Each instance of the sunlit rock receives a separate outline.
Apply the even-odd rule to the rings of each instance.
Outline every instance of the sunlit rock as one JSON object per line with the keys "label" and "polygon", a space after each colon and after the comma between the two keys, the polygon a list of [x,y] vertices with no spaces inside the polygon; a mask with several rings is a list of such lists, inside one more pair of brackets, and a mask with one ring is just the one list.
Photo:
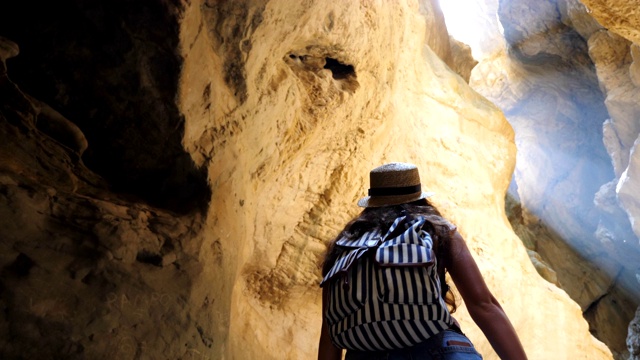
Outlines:
{"label": "sunlit rock", "polygon": [[468,84],[472,69],[476,66],[478,62],[474,59],[471,52],[471,48],[467,45],[451,37],[450,39],[451,47],[452,61],[449,65],[454,72],[458,73]]}
{"label": "sunlit rock", "polygon": [[[510,196],[520,202],[517,212],[508,214],[514,229],[532,253],[532,263],[539,264],[538,255],[556,272],[559,286],[566,290],[581,306],[594,332],[622,357],[625,351],[624,336],[619,330],[624,326],[609,319],[630,319],[635,308],[631,299],[640,299],[634,280],[634,258],[638,258],[637,238],[631,230],[628,216],[622,208],[615,190],[619,176],[628,166],[630,146],[637,137],[633,130],[638,124],[635,112],[637,94],[627,86],[630,70],[628,42],[602,40],[601,55],[596,58],[591,37],[603,36],[608,33],[590,14],[583,4],[575,0],[563,1],[485,1],[476,6],[479,18],[498,18],[494,31],[474,27],[470,21],[468,36],[474,53],[482,53],[482,48],[496,48],[491,55],[483,55],[470,78],[470,85],[501,108],[515,129],[518,155]],[[493,35],[477,40],[473,35],[497,33],[501,28],[508,45],[502,48]],[[538,266],[542,276],[549,276],[544,266]],[[457,13],[445,14],[448,23]],[[482,9],[495,9],[493,14],[484,14]],[[599,316],[589,316],[596,308]],[[613,301],[600,301],[612,295]],[[622,77],[623,71],[627,79],[610,81]],[[614,303],[629,304],[620,308]]]}
{"label": "sunlit rock", "polygon": [[[585,267],[571,267],[582,285],[590,277],[585,298],[600,297],[601,301],[575,303],[562,290],[539,276],[504,213],[504,197],[516,160],[513,130],[499,109],[471,88],[448,68],[449,39],[436,6],[428,1],[359,2],[351,1],[257,1],[124,2],[122,8],[94,2],[52,2],[33,13],[28,2],[14,24],[25,45],[38,44],[8,64],[12,79],[0,72],[0,230],[0,306],[0,347],[5,358],[314,359],[320,327],[319,265],[327,243],[358,210],[354,201],[366,191],[368,169],[387,161],[411,161],[419,165],[425,187],[438,193],[433,200],[466,238],[490,287],[511,318],[531,359],[609,359],[612,353],[590,334],[581,306],[601,322],[617,298],[607,291],[612,279]],[[36,127],[38,110],[32,99],[46,104],[84,131],[89,145],[83,156]],[[555,104],[539,115],[575,114],[596,108],[575,109],[594,98],[591,92],[577,105],[567,100],[564,92],[545,88],[533,98],[534,104]],[[539,79],[512,87],[492,70],[487,78],[515,107]],[[462,306],[456,316],[487,360],[498,358]],[[565,244],[555,247],[555,235],[539,239],[539,254],[556,251],[571,263],[576,256]],[[493,64],[498,74],[528,76],[537,72],[497,57]],[[543,146],[558,150],[544,136],[565,128],[549,123],[548,132],[528,131]],[[590,168],[581,162],[561,185],[566,189]],[[540,214],[521,212],[523,227],[539,224]],[[578,124],[568,129],[579,133],[561,148],[584,145]],[[582,95],[582,82],[562,77],[559,83],[572,85]],[[527,52],[544,47],[544,40],[524,45]],[[559,48],[552,54],[571,58],[574,54]],[[547,186],[549,173],[533,172]],[[3,7],[0,29],[10,25]],[[550,213],[568,218],[562,209]],[[583,203],[571,198],[572,207]]]}
{"label": "sunlit rock", "polygon": [[[314,358],[320,323],[319,265],[326,243],[357,210],[355,200],[364,192],[369,168],[385,161],[402,159],[419,164],[427,187],[437,192],[436,202],[457,224],[470,243],[488,280],[516,326],[532,358],[608,358],[608,352],[589,335],[577,304],[565,302],[566,295],[537,275],[524,249],[504,221],[503,199],[514,160],[512,131],[499,111],[450,71],[431,49],[423,46],[441,32],[429,26],[434,20],[421,16],[415,2],[372,3],[338,2],[305,5],[274,0],[261,7],[250,2],[228,3],[224,7],[194,6],[187,10],[182,30],[185,62],[181,83],[181,106],[186,115],[185,145],[197,162],[208,165],[212,192],[202,257],[211,257],[214,243],[223,265],[204,271],[225,282],[206,281],[215,295],[214,312],[217,325],[213,337],[224,341],[213,344],[214,353],[232,357]],[[459,318],[486,358],[495,358],[488,344],[462,309]],[[421,13],[431,17],[428,2],[422,3]],[[237,14],[233,20],[220,14]]]}
{"label": "sunlit rock", "polygon": [[561,16],[561,21],[568,26],[572,28],[580,34],[584,39],[588,39],[593,33],[603,28],[591,15],[585,5],[579,0],[565,0],[563,1],[558,1],[558,6]]}
{"label": "sunlit rock", "polygon": [[618,0],[614,1],[604,0],[580,0],[588,9],[589,14],[593,16],[602,26],[634,43],[640,43],[640,12],[638,12],[638,3],[634,0]]}
{"label": "sunlit rock", "polygon": [[636,141],[630,153],[630,161],[628,166],[621,176],[616,189],[620,202],[629,215],[632,227],[636,235],[640,238],[640,203],[637,195],[640,194],[640,141]]}
{"label": "sunlit rock", "polygon": [[539,254],[531,250],[526,250],[534,266],[538,272],[543,278],[551,283],[558,285],[558,281],[556,272],[545,262]]}
{"label": "sunlit rock", "polygon": [[[622,164],[628,163],[630,150],[640,131],[640,124],[637,120],[640,116],[640,105],[637,100],[640,95],[640,90],[631,81],[628,70],[631,63],[630,44],[626,39],[608,31],[604,30],[596,33],[589,38],[589,53],[595,64],[598,76],[598,80],[606,96],[605,102],[616,134],[621,147]],[[621,176],[618,171],[615,176]],[[625,170],[622,168],[617,171]]]}

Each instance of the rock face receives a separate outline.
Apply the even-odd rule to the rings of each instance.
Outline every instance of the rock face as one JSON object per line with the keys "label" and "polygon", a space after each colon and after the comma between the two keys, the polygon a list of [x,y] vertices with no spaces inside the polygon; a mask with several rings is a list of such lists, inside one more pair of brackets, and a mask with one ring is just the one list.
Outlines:
{"label": "rock face", "polygon": [[[0,40],[0,145],[0,307],[0,353],[3,357],[101,359],[123,358],[314,359],[320,327],[320,265],[327,243],[358,210],[354,202],[365,193],[369,169],[386,161],[409,161],[419,165],[425,186],[437,193],[434,202],[465,236],[490,287],[511,318],[531,359],[567,358],[596,359],[612,358],[608,349],[591,335],[580,308],[567,294],[539,276],[504,215],[504,198],[516,160],[514,132],[499,109],[472,89],[444,64],[452,54],[438,7],[428,1],[359,2],[349,1],[296,2],[286,1],[160,1],[152,5],[123,0],[104,5],[76,0],[47,5],[67,17],[36,16],[23,5],[1,11],[0,34],[17,43]],[[486,359],[498,358],[461,305],[457,317]],[[38,126],[39,118],[57,125],[61,133]],[[569,107],[570,115],[583,111]]]}
{"label": "rock face", "polygon": [[640,43],[640,15],[637,2],[630,0],[615,1],[597,0],[580,0],[587,8],[588,13],[607,29],[621,36],[634,43]]}
{"label": "rock face", "polygon": [[[626,326],[640,300],[640,291],[636,279],[640,245],[638,241],[638,190],[634,150],[639,124],[638,100],[640,96],[634,80],[635,68],[632,64],[634,49],[627,40],[603,28],[590,14],[599,20],[598,11],[619,15],[609,17],[610,21],[627,26],[620,34],[632,39],[634,13],[631,3],[610,6],[597,1],[586,1],[591,13],[578,0],[544,1],[485,1],[481,8],[486,9],[486,25],[498,18],[507,47],[502,47],[497,23],[492,30],[482,29],[485,38],[478,40],[475,31],[469,35],[470,43],[483,43],[472,50],[480,56],[480,63],[471,74],[470,85],[501,108],[514,128],[518,154],[514,176],[509,193],[509,217],[515,231],[531,251],[532,260],[543,277],[565,289],[581,306],[594,334],[610,346],[618,358],[626,358]],[[613,30],[621,27],[610,24]]]}
{"label": "rock face", "polygon": [[636,360],[640,359],[640,307],[637,308],[634,319],[630,322],[628,331],[627,344],[628,349],[630,353],[629,360]]}
{"label": "rock face", "polygon": [[0,359],[82,359],[185,358],[199,352],[204,353],[211,345],[209,313],[210,301],[200,294],[203,265],[198,258],[203,220],[202,212],[210,197],[205,173],[197,169],[181,145],[183,123],[175,99],[180,66],[178,51],[178,8],[167,3],[148,7],[135,2],[117,1],[123,16],[115,16],[115,9],[90,2],[63,1],[55,3],[3,2],[0,6],[0,37],[0,66],[0,309]]}
{"label": "rock face", "polygon": [[[368,170],[381,162],[402,159],[415,162],[423,169],[426,183],[439,194],[437,204],[459,225],[471,244],[485,273],[519,330],[532,358],[551,358],[550,349],[560,349],[561,357],[605,358],[610,355],[587,334],[585,325],[577,318],[570,326],[567,319],[580,314],[578,307],[564,303],[562,293],[537,277],[522,247],[505,225],[502,204],[514,157],[511,129],[497,110],[451,73],[430,49],[423,46],[427,38],[443,36],[416,12],[416,3],[364,4],[349,2],[301,4],[272,0],[262,7],[249,2],[189,8],[183,24],[185,66],[182,78],[181,106],[186,112],[185,145],[198,163],[208,164],[213,197],[206,227],[206,240],[219,246],[226,283],[214,283],[215,313],[220,315],[214,338],[226,340],[213,345],[216,352],[229,358],[278,357],[313,358],[319,325],[318,264],[327,243],[356,211],[355,200],[363,194]],[[496,357],[462,310],[460,318],[487,358]],[[546,302],[554,304],[540,315],[526,315],[524,309],[546,309]],[[551,336],[547,331],[572,326]],[[223,14],[238,14],[231,20]],[[522,291],[525,297],[513,296]]]}

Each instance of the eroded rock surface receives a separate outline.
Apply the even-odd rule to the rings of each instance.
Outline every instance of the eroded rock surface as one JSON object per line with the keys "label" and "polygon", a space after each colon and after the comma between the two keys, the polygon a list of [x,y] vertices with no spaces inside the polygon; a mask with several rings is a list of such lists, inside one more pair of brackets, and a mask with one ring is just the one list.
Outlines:
{"label": "eroded rock surface", "polygon": [[3,97],[0,110],[0,141],[2,148],[0,159],[0,306],[3,311],[0,320],[0,353],[3,358],[55,358],[86,359],[133,358],[137,353],[152,358],[179,358],[188,355],[190,349],[202,349],[198,326],[211,326],[203,322],[205,309],[185,305],[192,302],[193,289],[202,270],[193,247],[197,245],[202,222],[199,215],[178,216],[174,213],[137,202],[109,191],[106,181],[85,167],[75,152],[36,128],[39,110],[6,75],[0,78],[0,92]]}
{"label": "eroded rock surface", "polygon": [[[608,358],[611,354],[588,334],[578,306],[562,299],[567,295],[538,277],[519,241],[504,222],[503,197],[514,161],[513,134],[501,113],[454,75],[425,43],[441,33],[430,25],[428,1],[420,6],[413,2],[375,3],[342,2],[302,4],[279,1],[255,4],[246,0],[238,5],[192,7],[187,11],[183,25],[185,66],[182,78],[181,103],[187,118],[185,145],[198,163],[208,164],[214,199],[207,221],[207,238],[218,243],[224,265],[222,272],[228,282],[211,284],[216,294],[215,311],[227,327],[219,327],[214,337],[223,339],[213,350],[230,358],[261,357],[313,358],[320,324],[319,266],[326,244],[358,209],[354,202],[365,191],[368,169],[382,162],[402,159],[417,163],[423,171],[426,185],[438,193],[437,204],[458,224],[475,252],[488,280],[515,323],[532,358]],[[459,317],[487,359],[496,356],[462,309]],[[236,62],[228,71],[217,71],[232,58]],[[223,13],[239,14],[235,20],[224,19]],[[340,66],[327,68],[328,62]]]}
{"label": "eroded rock surface", "polygon": [[640,306],[636,311],[634,319],[630,322],[628,330],[627,345],[630,355],[629,360],[636,360],[640,359]]}
{"label": "eroded rock surface", "polygon": [[[210,197],[204,176],[197,170],[181,145],[181,120],[174,100],[177,81],[157,82],[160,77],[180,74],[177,61],[160,72],[141,60],[151,55],[176,59],[162,50],[171,35],[154,38],[137,27],[148,27],[150,18],[165,24],[154,29],[171,29],[171,17],[177,27],[176,9],[166,8],[160,21],[156,12],[124,2],[116,2],[126,16],[109,16],[109,11],[94,4],[63,2],[43,4],[2,2],[0,11],[0,85],[0,310],[0,357],[4,359],[75,359],[190,358],[211,348],[210,298],[202,294],[200,280],[203,267],[198,258],[203,218],[200,210]],[[137,34],[127,37],[124,28]],[[207,199],[193,202],[193,195]]]}
{"label": "eroded rock surface", "polygon": [[[428,1],[361,2],[347,1],[298,2],[284,1],[163,1],[152,5],[122,0],[103,5],[82,1],[43,4],[39,10],[55,10],[68,16],[57,18],[29,12],[10,13],[15,21],[2,20],[0,29],[20,46],[0,46],[10,72],[0,71],[0,145],[0,247],[0,352],[4,357],[113,359],[117,358],[314,359],[320,324],[319,266],[327,243],[358,210],[354,203],[366,190],[368,169],[387,161],[410,161],[419,165],[425,186],[439,194],[433,200],[464,234],[488,283],[514,323],[531,359],[567,358],[610,359],[611,352],[591,335],[579,306],[562,291],[539,276],[504,214],[504,197],[516,159],[513,130],[498,108],[474,91],[445,65],[450,48],[437,6]],[[89,144],[83,155],[36,127],[41,102],[77,126]],[[486,359],[498,358],[461,305],[457,316]],[[203,189],[203,176],[190,159],[207,172],[208,185]],[[600,282],[590,291],[602,294]]]}
{"label": "eroded rock surface", "polygon": [[588,13],[607,29],[626,38],[628,40],[635,43],[640,43],[640,12],[638,12],[638,3],[633,0],[619,0],[615,1],[599,0],[579,0],[588,8]]}
{"label": "eroded rock surface", "polygon": [[510,207],[509,217],[516,232],[532,252],[530,257],[542,276],[566,290],[581,306],[594,334],[609,345],[620,359],[626,354],[624,324],[630,320],[640,299],[636,282],[637,260],[640,256],[640,247],[631,225],[637,223],[636,196],[638,187],[630,158],[637,134],[637,91],[633,82],[632,48],[627,40],[607,30],[592,17],[583,4],[576,0],[558,1],[485,1],[479,8],[487,10],[485,24],[491,25],[493,17],[499,19],[507,46],[502,48],[500,39],[496,39],[499,25],[481,31],[485,36],[479,40],[470,34],[468,39],[477,44],[472,50],[481,56],[479,65],[474,68],[470,80],[472,87],[501,107],[515,131],[518,156],[509,200],[520,205]]}

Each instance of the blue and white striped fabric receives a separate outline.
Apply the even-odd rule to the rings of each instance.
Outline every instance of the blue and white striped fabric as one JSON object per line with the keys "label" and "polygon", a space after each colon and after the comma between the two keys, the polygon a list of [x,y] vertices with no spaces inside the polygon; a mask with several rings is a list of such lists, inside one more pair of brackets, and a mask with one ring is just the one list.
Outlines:
{"label": "blue and white striped fabric", "polygon": [[345,249],[322,281],[321,286],[329,285],[329,301],[325,315],[329,325],[330,336],[335,345],[341,348],[365,351],[387,350],[413,346],[450,327],[452,320],[441,295],[440,284],[431,236],[422,229],[426,219],[401,217],[396,219],[387,233],[383,236],[378,232],[366,233],[358,239],[351,240],[343,238],[336,243]]}

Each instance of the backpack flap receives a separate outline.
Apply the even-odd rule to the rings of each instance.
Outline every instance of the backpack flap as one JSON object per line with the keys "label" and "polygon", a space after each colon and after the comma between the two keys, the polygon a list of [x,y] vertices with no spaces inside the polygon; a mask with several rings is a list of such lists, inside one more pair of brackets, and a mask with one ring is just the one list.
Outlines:
{"label": "backpack flap", "polygon": [[345,249],[338,257],[330,270],[325,276],[320,284],[321,287],[327,282],[336,276],[347,272],[352,265],[370,249],[377,247],[382,240],[379,231],[374,231],[372,232],[368,232],[356,239],[350,239],[346,237],[343,237],[336,242],[336,246],[339,246]]}
{"label": "backpack flap", "polygon": [[435,260],[433,249],[433,241],[428,232],[422,229],[426,221],[423,217],[412,219],[403,217],[397,219],[397,224],[389,231],[376,251],[375,256],[375,261],[382,266],[423,266],[432,265]]}

